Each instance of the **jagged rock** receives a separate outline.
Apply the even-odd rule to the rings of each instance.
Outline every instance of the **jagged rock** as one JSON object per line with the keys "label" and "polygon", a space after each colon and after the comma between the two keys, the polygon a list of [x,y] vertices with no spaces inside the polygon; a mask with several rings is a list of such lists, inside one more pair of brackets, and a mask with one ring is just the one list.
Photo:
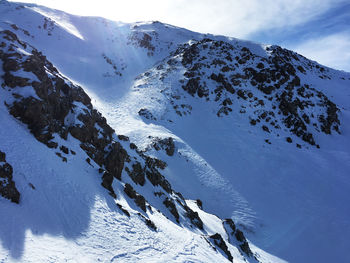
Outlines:
{"label": "jagged rock", "polygon": [[114,177],[120,180],[121,178],[121,174],[124,166],[124,162],[127,157],[127,153],[123,148],[119,142],[114,142],[110,147],[109,152],[105,158],[104,160],[104,164],[106,168],[106,170],[110,172]]}
{"label": "jagged rock", "polygon": [[153,120],[157,120],[153,115],[148,109],[140,109],[138,113],[141,116],[145,117],[146,119]]}
{"label": "jagged rock", "polygon": [[153,144],[152,142],[152,147],[156,149],[157,150],[163,149],[165,150],[167,155],[169,156],[173,156],[175,151],[175,145],[174,141],[172,137],[167,137],[169,138],[162,138],[164,139],[156,138],[155,137]]}
{"label": "jagged rock", "polygon": [[132,199],[134,199],[135,204],[141,208],[145,213],[146,211],[146,201],[144,197],[136,192],[130,184],[126,183],[124,188],[124,192]]}
{"label": "jagged rock", "polygon": [[195,212],[187,206],[184,206],[184,208],[186,212],[185,216],[189,218],[191,220],[192,224],[196,226],[200,229],[203,230],[203,223],[199,216],[197,212]]}
{"label": "jagged rock", "polygon": [[3,162],[7,161],[6,160],[6,154],[5,153],[0,151],[0,163]]}
{"label": "jagged rock", "polygon": [[238,229],[237,229],[235,233],[236,240],[242,243],[239,245],[243,252],[247,254],[248,256],[252,256],[253,254],[245,237],[242,231]]}
{"label": "jagged rock", "polygon": [[237,229],[235,233],[235,236],[238,241],[242,242],[246,241],[246,239],[242,231],[238,229]]}
{"label": "jagged rock", "polygon": [[232,255],[228,249],[226,242],[224,240],[220,234],[216,233],[216,234],[210,236],[210,239],[216,247],[220,248],[226,256],[231,262],[233,262],[233,258]]}
{"label": "jagged rock", "polygon": [[199,199],[197,199],[196,202],[197,206],[201,209],[203,209],[203,204],[201,200]]}
{"label": "jagged rock", "polygon": [[176,207],[176,206],[172,199],[166,198],[163,202],[164,205],[168,208],[170,212],[175,218],[178,223],[179,223],[179,214]]}
{"label": "jagged rock", "polygon": [[[215,100],[218,106],[216,113],[218,117],[222,117],[234,111],[229,105],[235,105],[234,99],[243,99],[252,102],[252,98],[256,103],[243,106],[253,108],[267,106],[265,99],[273,103],[272,109],[275,116],[280,112],[284,115],[281,118],[283,125],[292,133],[311,145],[316,145],[311,125],[312,121],[317,123],[323,133],[330,134],[332,130],[339,132],[338,108],[330,102],[328,98],[307,84],[302,84],[300,79],[296,74],[297,70],[303,73],[305,64],[300,65],[300,59],[305,60],[300,55],[277,46],[266,47],[269,57],[262,57],[255,55],[247,48],[238,49],[233,45],[226,42],[207,39],[203,41],[193,41],[193,43],[180,46],[173,54],[182,56],[182,65],[185,71],[184,76],[188,78],[182,82],[188,81],[182,88],[191,95],[200,97],[205,96],[207,100]],[[270,132],[281,128],[271,116],[264,119],[272,124]],[[249,86],[253,86],[263,93],[264,99],[258,99],[259,96],[254,96],[254,90]],[[315,119],[311,116],[310,111],[311,106],[317,112],[324,112]],[[173,105],[177,114],[184,117],[185,113],[179,111],[177,105]],[[210,52],[203,57],[202,51],[209,48]],[[257,119],[256,114],[250,114],[249,120]],[[240,113],[246,113],[251,111],[245,109],[240,109]],[[236,91],[232,86],[237,86],[237,97],[232,96]],[[219,72],[215,67],[224,65]],[[234,55],[238,64],[231,59]],[[321,68],[316,66],[322,74]],[[210,85],[206,84],[209,78]],[[254,69],[251,65],[257,65]],[[253,126],[254,121],[250,121]],[[317,97],[317,101],[313,100]]]}
{"label": "jagged rock", "polygon": [[141,185],[142,187],[145,183],[145,172],[140,163],[138,162],[136,162],[136,163],[132,165],[132,169],[131,171],[126,167],[125,169],[128,174],[133,181],[137,184]]}
{"label": "jagged rock", "polygon": [[128,137],[124,135],[118,135],[118,139],[122,141],[129,141],[129,137]]}
{"label": "jagged rock", "polygon": [[118,203],[117,204],[118,208],[126,215],[129,217],[130,217],[130,213],[124,208],[123,207],[123,206]]}
{"label": "jagged rock", "polygon": [[0,195],[5,198],[10,200],[15,203],[19,204],[20,198],[20,194],[15,185],[15,183],[13,180],[13,170],[12,166],[8,163],[6,161],[6,155],[4,152],[0,151]]}
{"label": "jagged rock", "polygon": [[230,233],[227,234],[232,235],[235,233],[236,229],[236,227],[232,219],[228,218],[230,219],[225,219],[223,222],[224,227],[227,232],[228,227],[230,229]]}
{"label": "jagged rock", "polygon": [[113,176],[112,174],[108,172],[104,172],[103,176],[102,177],[102,181],[101,185],[108,190],[109,190],[112,197],[116,198],[116,195],[114,191],[112,186],[113,180]]}
{"label": "jagged rock", "polygon": [[68,154],[69,153],[69,149],[66,147],[62,145],[60,148],[60,149],[63,153]]}
{"label": "jagged rock", "polygon": [[147,226],[154,231],[158,230],[157,229],[156,224],[155,226],[154,222],[149,219],[146,218],[145,221]]}

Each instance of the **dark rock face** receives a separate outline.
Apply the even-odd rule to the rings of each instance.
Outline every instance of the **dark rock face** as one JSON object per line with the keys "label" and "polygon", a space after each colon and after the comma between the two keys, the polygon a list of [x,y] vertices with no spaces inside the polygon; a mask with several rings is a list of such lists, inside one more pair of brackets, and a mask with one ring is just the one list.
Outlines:
{"label": "dark rock face", "polygon": [[235,236],[238,242],[239,241],[241,244],[239,246],[243,252],[249,256],[252,256],[253,254],[245,237],[242,231],[238,229],[237,229],[235,233]]}
{"label": "dark rock face", "polygon": [[[76,86],[62,76],[54,66],[39,52],[34,48],[18,40],[17,36],[11,32],[4,31],[0,33],[3,38],[12,40],[11,42],[5,43],[0,50],[0,60],[5,61],[4,76],[5,86],[12,89],[13,94],[24,85],[29,87],[34,91],[32,96],[24,97],[21,95],[13,95],[14,99],[12,103],[7,104],[10,114],[26,124],[36,139],[51,148],[57,148],[58,144],[54,139],[54,134],[58,134],[63,139],[67,139],[68,133],[81,142],[80,146],[86,152],[88,156],[100,166],[104,166],[106,171],[102,180],[102,185],[109,190],[114,197],[115,195],[111,187],[113,177],[120,179],[124,164],[128,157],[126,151],[121,147],[120,143],[112,139],[114,131],[107,123],[105,118],[97,111],[92,107],[90,99],[81,87]],[[19,69],[23,69],[26,72],[34,74],[33,80],[28,79],[24,80],[18,79],[15,72]],[[19,46],[28,49],[29,56],[21,53],[10,51],[11,47],[16,47]],[[68,150],[64,145],[59,148],[63,153],[68,154]],[[68,160],[59,153],[57,154],[64,161]]]}
{"label": "dark rock face", "polygon": [[163,203],[169,210],[171,214],[175,217],[176,220],[179,224],[179,214],[176,208],[175,204],[171,199],[167,198],[166,198]]}
{"label": "dark rock face", "polygon": [[209,237],[211,242],[217,247],[226,255],[227,259],[233,262],[233,258],[228,248],[226,243],[220,234],[217,233]]}
{"label": "dark rock face", "polygon": [[145,157],[146,164],[145,169],[146,176],[151,183],[155,186],[161,186],[167,193],[171,193],[172,189],[170,184],[165,178],[158,170],[158,168],[163,169],[165,168],[166,164],[158,159],[149,157]]}
{"label": "dark rock face", "polygon": [[156,119],[151,112],[147,109],[140,109],[138,113],[141,116],[149,120],[156,120]]}
{"label": "dark rock face", "polygon": [[[187,92],[190,96],[216,102],[217,106],[216,115],[222,117],[229,115],[234,111],[249,115],[247,119],[252,124],[260,127],[267,132],[278,134],[283,126],[292,134],[309,144],[319,147],[315,140],[315,133],[320,132],[329,134],[333,131],[339,132],[340,122],[338,116],[339,110],[337,106],[321,92],[302,82],[298,74],[312,74],[309,72],[315,72],[323,78],[330,78],[327,74],[327,70],[308,60],[300,55],[277,46],[266,47],[267,56],[259,56],[252,53],[248,48],[222,41],[203,39],[203,40],[180,46],[172,55],[174,56],[157,67],[163,79],[172,70],[185,70],[183,77],[180,81],[183,90]],[[190,115],[193,107],[177,103],[182,97],[177,94],[167,94],[176,113],[181,116]],[[259,123],[262,118],[267,122],[264,126]],[[263,116],[264,112],[268,113],[268,116]],[[316,116],[311,112],[318,112]]]}
{"label": "dark rock face", "polygon": [[113,142],[109,147],[109,151],[107,155],[106,155],[104,159],[104,163],[106,170],[110,172],[114,177],[120,180],[121,178],[121,174],[123,169],[124,163],[127,157],[127,153],[122,147],[119,142]]}
{"label": "dark rock face", "polygon": [[142,187],[145,183],[145,174],[144,170],[142,166],[139,162],[136,162],[136,163],[132,165],[132,169],[131,171],[126,167],[125,169],[127,173],[128,173],[130,177],[135,183],[141,185]]}
{"label": "dark rock face", "polygon": [[162,149],[165,150],[167,155],[169,156],[173,156],[175,151],[175,145],[174,141],[172,137],[167,137],[169,138],[162,138],[164,139],[158,138],[154,138],[154,142],[152,143],[152,147],[158,151]]}
{"label": "dark rock face", "polygon": [[144,197],[136,192],[130,184],[125,184],[124,192],[132,199],[134,199],[135,204],[141,208],[145,213],[146,211],[146,201]]}
{"label": "dark rock face", "polygon": [[157,33],[155,32],[147,33],[143,33],[135,31],[129,37],[129,44],[132,44],[138,47],[140,47],[145,49],[148,51],[147,54],[148,56],[152,56],[154,55],[155,47],[152,42],[153,37],[157,37]]}
{"label": "dark rock face", "polygon": [[234,235],[234,234],[236,230],[236,227],[232,219],[228,218],[230,219],[226,219],[223,221],[223,225],[226,231],[227,231],[230,237],[230,235]]}
{"label": "dark rock face", "polygon": [[186,215],[185,213],[186,217],[187,217],[191,220],[192,224],[196,226],[200,229],[203,230],[203,223],[197,212],[195,212],[187,206],[184,206],[184,207],[186,211]]}
{"label": "dark rock face", "polygon": [[229,242],[234,245],[238,245],[242,252],[243,252],[248,256],[250,257],[254,255],[253,254],[245,237],[242,231],[236,228],[236,227],[232,219],[227,219],[223,220],[223,226],[229,238]]}
{"label": "dark rock face", "polygon": [[0,195],[5,198],[10,200],[15,203],[19,204],[20,198],[20,194],[15,185],[15,183],[13,180],[13,170],[12,166],[8,163],[6,161],[6,155],[4,152],[0,151]]}

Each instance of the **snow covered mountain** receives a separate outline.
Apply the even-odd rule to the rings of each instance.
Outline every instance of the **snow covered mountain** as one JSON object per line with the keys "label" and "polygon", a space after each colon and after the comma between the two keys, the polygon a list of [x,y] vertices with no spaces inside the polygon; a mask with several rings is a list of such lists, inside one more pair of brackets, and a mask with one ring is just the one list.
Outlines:
{"label": "snow covered mountain", "polygon": [[31,4],[20,4],[0,1],[0,178],[0,262],[285,262],[349,262],[350,257],[346,250],[349,246],[350,156],[350,74],[325,67],[298,54],[277,46],[263,45],[227,37],[197,33],[158,22],[120,23],[96,17],[81,17]]}

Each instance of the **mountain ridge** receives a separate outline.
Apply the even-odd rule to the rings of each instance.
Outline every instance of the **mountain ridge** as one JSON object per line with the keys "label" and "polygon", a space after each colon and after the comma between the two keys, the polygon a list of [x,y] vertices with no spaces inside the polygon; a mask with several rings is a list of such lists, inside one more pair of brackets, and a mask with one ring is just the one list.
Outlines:
{"label": "mountain ridge", "polygon": [[[148,201],[176,225],[180,222],[184,229],[201,226],[208,235],[205,242],[197,241],[197,234],[185,234],[197,244],[196,254],[186,250],[186,256],[172,257],[168,252],[164,259],[182,262],[190,258],[206,262],[202,249],[207,241],[219,251],[224,258],[244,260],[240,252],[247,251],[246,260],[255,260],[240,233],[231,238],[225,224],[211,214],[217,214],[220,218],[232,218],[248,237],[249,244],[255,257],[262,262],[274,262],[278,260],[255,247],[249,240],[253,239],[265,248],[291,261],[316,259],[299,239],[307,236],[306,241],[312,244],[310,250],[314,252],[317,246],[327,244],[319,239],[312,241],[310,232],[287,238],[291,228],[301,233],[320,216],[312,231],[323,229],[333,215],[346,233],[349,229],[344,220],[348,210],[338,205],[330,210],[333,201],[346,200],[347,183],[344,176],[348,168],[348,106],[346,99],[349,74],[327,68],[275,46],[264,46],[235,39],[196,33],[156,22],[148,23],[120,24],[99,18],[88,18],[73,16],[37,6],[1,2],[14,10],[3,12],[4,18],[0,27],[21,37],[15,48],[21,55],[2,56],[3,95],[11,114],[28,124],[35,137],[50,146],[55,146],[43,136],[46,125],[30,126],[41,122],[35,119],[46,114],[32,114],[33,119],[25,120],[28,104],[20,102],[21,98],[49,99],[42,96],[44,85],[40,86],[40,75],[47,74],[46,81],[56,75],[62,80],[52,82],[58,91],[51,92],[55,100],[74,86],[81,86],[86,97],[84,106],[70,102],[68,108],[63,107],[60,125],[52,125],[52,131],[78,124],[85,126],[91,139],[87,139],[85,132],[68,129],[60,134],[71,134],[66,138],[77,156],[71,153],[64,136],[54,136],[58,149],[45,151],[64,164],[71,165],[71,160],[91,174],[97,173],[96,167],[101,166],[100,182],[94,185],[102,184],[118,202],[119,211],[132,221],[137,209],[141,214],[140,219],[151,228],[149,237],[166,233],[167,220],[149,214]],[[106,159],[88,144],[106,150],[101,140],[105,135],[118,143],[110,149],[120,154],[125,149],[138,152],[132,165],[120,166],[126,155],[110,157],[110,161],[118,164],[109,165]],[[23,72],[13,75],[20,67],[29,68],[15,60],[20,56],[34,60],[33,67],[48,59],[57,70],[53,70],[46,61],[44,71],[34,78]],[[23,165],[14,159],[15,152],[2,140],[1,145],[14,169],[14,181]],[[157,259],[141,248],[140,252],[145,251],[144,257],[126,253],[111,256],[112,260]],[[284,114],[273,112],[282,129],[279,133],[266,120],[274,104]],[[312,194],[329,188],[330,182],[339,190],[327,198]],[[213,54],[200,61],[204,46],[212,47]],[[332,169],[331,161],[340,166],[335,174],[335,180],[326,174]],[[279,79],[278,73],[288,79],[277,86],[265,85],[269,80],[272,84]],[[36,94],[23,91],[20,85],[37,87]],[[254,113],[249,102],[269,110]],[[332,241],[339,236],[340,227],[333,226],[334,235],[328,234]],[[279,161],[287,167],[285,177],[276,176],[281,172]],[[218,259],[218,253],[204,252],[211,260]],[[29,187],[21,197],[25,204],[29,192],[35,190]],[[103,210],[108,214],[115,213],[108,198],[109,208]],[[101,221],[97,218],[83,223],[87,226]],[[286,251],[291,249],[300,252],[296,258]],[[152,184],[156,187],[163,184],[163,191],[149,189]],[[309,174],[310,179],[296,176],[303,171]],[[347,244],[344,239],[339,248],[331,247],[338,252]],[[233,81],[225,75],[232,71],[236,74]],[[27,50],[23,45],[34,46],[40,51]],[[3,239],[4,247],[11,247],[9,240]],[[109,256],[113,250],[104,243],[106,250]],[[336,86],[337,90],[327,89],[328,83]],[[304,64],[298,64],[292,56],[297,56]],[[20,91],[11,96],[6,89]],[[305,224],[300,222],[299,213],[304,215]],[[332,252],[318,257],[335,257]],[[293,61],[285,61],[283,56],[292,57]],[[112,218],[101,216],[114,225]],[[8,110],[3,107],[2,114],[4,118]],[[104,232],[102,225],[96,225],[100,232]],[[272,203],[271,208],[264,207],[264,203]],[[306,136],[312,130],[313,140]],[[82,229],[78,227],[75,233],[77,237]],[[21,182],[18,189],[22,194],[23,186]],[[276,194],[282,201],[273,201]],[[75,143],[73,137],[81,141],[80,145]],[[60,183],[66,181],[57,174]],[[316,181],[319,189],[312,190]],[[325,212],[319,211],[318,206],[323,206]],[[210,214],[206,214],[199,207],[205,208]],[[82,242],[89,248],[89,243],[78,238]],[[2,229],[5,237],[11,234]],[[228,50],[221,50],[221,46],[228,46]],[[56,114],[48,110],[50,118]],[[168,188],[165,181],[169,181],[172,187]],[[276,94],[279,100],[269,98]],[[311,111],[302,111],[307,105]],[[12,136],[3,131],[7,139]],[[115,183],[122,179],[121,187]],[[316,117],[311,117],[312,112],[317,112]],[[264,183],[268,191],[260,187]],[[159,202],[164,194],[168,197]],[[171,192],[173,188],[182,193]],[[9,256],[4,249],[2,255]],[[317,129],[311,128],[315,122]],[[321,182],[318,173],[323,175]],[[200,83],[194,79],[199,76]],[[335,141],[337,146],[330,146]]]}

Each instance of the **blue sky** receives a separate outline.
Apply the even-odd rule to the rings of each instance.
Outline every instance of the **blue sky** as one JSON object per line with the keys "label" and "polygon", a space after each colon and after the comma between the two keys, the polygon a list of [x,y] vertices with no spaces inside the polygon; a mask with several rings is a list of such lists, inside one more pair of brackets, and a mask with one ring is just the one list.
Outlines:
{"label": "blue sky", "polygon": [[248,38],[259,42],[270,43],[274,43],[296,51],[327,65],[350,72],[350,1],[335,3],[322,13],[314,17],[312,17],[299,24],[271,29],[262,29],[256,32],[251,33]]}
{"label": "blue sky", "polygon": [[350,72],[350,0],[189,0],[91,0],[26,0],[22,2],[33,2],[66,11],[75,14],[101,16],[114,20],[126,22],[157,20],[199,32],[225,35],[270,44],[277,44],[297,52],[324,65]]}

